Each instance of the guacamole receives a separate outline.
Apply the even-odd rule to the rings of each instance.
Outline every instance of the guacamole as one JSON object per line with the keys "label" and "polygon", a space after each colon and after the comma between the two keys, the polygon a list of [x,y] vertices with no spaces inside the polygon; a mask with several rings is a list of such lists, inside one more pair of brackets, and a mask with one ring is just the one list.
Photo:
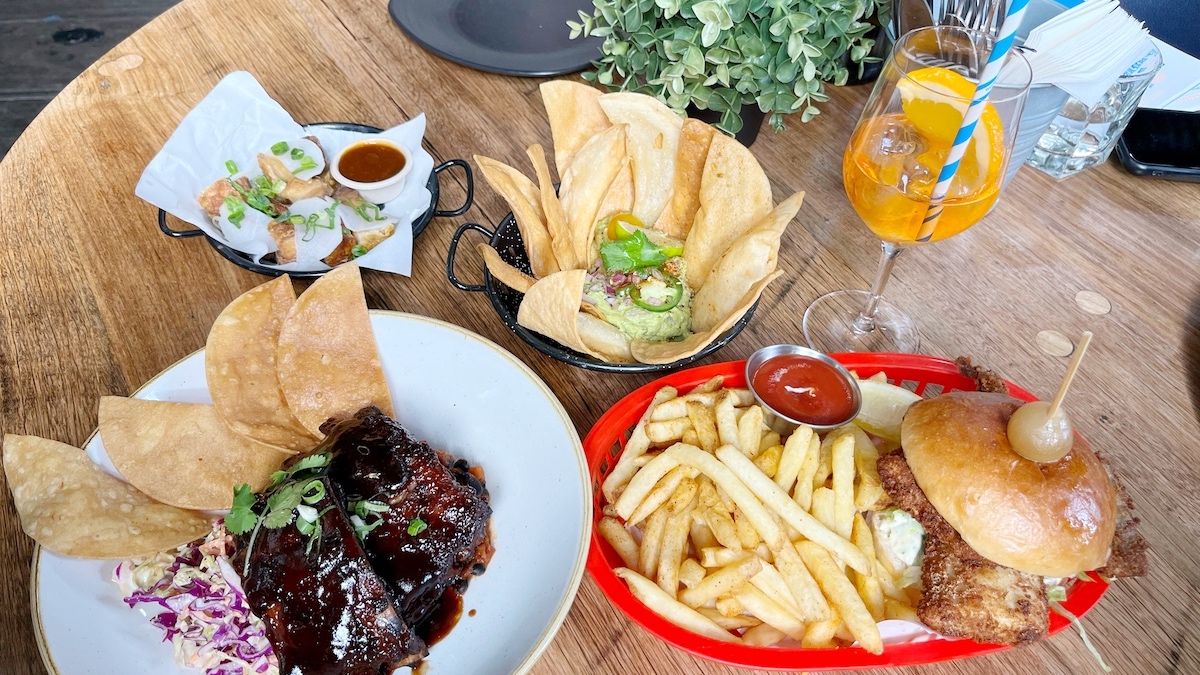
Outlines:
{"label": "guacamole", "polygon": [[691,292],[686,282],[686,264],[682,257],[682,244],[659,233],[647,230],[630,214],[619,214],[597,224],[596,235],[599,257],[591,265],[584,289],[584,302],[593,306],[604,319],[618,328],[630,338],[651,341],[680,340],[691,332]]}

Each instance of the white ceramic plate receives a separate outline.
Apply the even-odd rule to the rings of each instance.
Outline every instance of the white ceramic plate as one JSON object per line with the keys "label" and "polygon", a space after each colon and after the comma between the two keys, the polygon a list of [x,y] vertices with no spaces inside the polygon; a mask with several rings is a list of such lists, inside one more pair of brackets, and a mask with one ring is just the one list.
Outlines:
{"label": "white ceramic plate", "polygon": [[[486,573],[472,581],[464,597],[464,613],[457,627],[429,652],[430,675],[526,673],[547,646],[567,614],[583,574],[592,502],[586,464],[579,437],[567,413],[547,386],[523,363],[494,343],[454,325],[415,315],[372,311],[372,323],[399,421],[418,437],[484,468],[493,509],[492,530],[496,552]],[[34,626],[47,670],[54,675],[171,675],[181,672],[173,663],[172,648],[141,612],[127,607],[110,575],[118,562],[82,560],[58,556],[39,547],[34,555],[31,597]],[[134,394],[137,398],[186,402],[209,402],[201,349],[163,372]],[[93,435],[85,449],[105,469],[118,477],[97,436]]]}

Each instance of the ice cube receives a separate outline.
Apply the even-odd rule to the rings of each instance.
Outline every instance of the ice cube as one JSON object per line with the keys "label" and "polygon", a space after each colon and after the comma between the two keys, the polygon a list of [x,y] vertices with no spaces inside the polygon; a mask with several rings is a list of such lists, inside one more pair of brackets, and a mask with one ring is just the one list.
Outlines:
{"label": "ice cube", "polygon": [[920,137],[913,125],[906,120],[889,120],[876,129],[870,140],[870,146],[875,154],[892,156],[899,155],[910,155],[917,151]]}

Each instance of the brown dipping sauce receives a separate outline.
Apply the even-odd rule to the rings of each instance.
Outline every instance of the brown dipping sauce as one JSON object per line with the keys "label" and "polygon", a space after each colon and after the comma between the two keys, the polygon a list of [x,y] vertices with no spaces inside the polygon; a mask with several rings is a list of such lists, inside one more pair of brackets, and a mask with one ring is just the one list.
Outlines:
{"label": "brown dipping sauce", "polygon": [[402,171],[406,164],[405,155],[393,144],[380,141],[361,141],[350,146],[339,156],[338,169],[345,178],[360,183],[374,183],[393,177]]}
{"label": "brown dipping sauce", "polygon": [[432,646],[446,637],[458,622],[463,612],[463,601],[461,593],[455,587],[451,586],[446,588],[437,606],[429,617],[416,627],[415,632],[428,646]]}

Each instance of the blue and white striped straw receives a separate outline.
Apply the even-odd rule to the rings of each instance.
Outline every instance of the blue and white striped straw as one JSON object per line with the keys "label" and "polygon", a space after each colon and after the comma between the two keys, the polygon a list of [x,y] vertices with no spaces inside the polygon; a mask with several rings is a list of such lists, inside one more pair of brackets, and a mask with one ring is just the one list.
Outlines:
{"label": "blue and white striped straw", "polygon": [[1009,6],[994,48],[980,75],[976,89],[931,195],[929,206],[916,241],[925,242],[931,239],[944,208],[942,203],[949,189],[984,109],[988,98],[1012,45],[1028,4],[1030,0],[1013,0]]}

